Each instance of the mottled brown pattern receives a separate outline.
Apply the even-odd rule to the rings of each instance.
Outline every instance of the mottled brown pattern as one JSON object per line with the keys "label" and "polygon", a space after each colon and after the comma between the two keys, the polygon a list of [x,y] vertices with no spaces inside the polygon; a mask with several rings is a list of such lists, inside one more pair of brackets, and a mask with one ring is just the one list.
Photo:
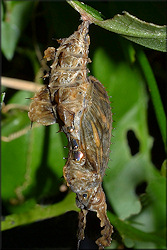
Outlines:
{"label": "mottled brown pattern", "polygon": [[97,212],[97,216],[101,222],[100,226],[105,228],[101,231],[101,237],[95,241],[100,250],[111,244],[111,236],[113,229],[106,214],[107,208],[105,197],[102,187],[102,181],[109,158],[112,123],[112,117],[109,98],[102,84],[92,76],[88,76],[87,63],[91,62],[88,56],[90,40],[88,33],[89,21],[83,21],[76,32],[68,38],[58,40],[60,46],[56,51],[54,47],[49,47],[45,52],[45,57],[48,61],[53,60],[51,68],[49,85],[36,93],[30,106],[29,117],[32,122],[37,122],[45,125],[49,125],[58,122],[62,131],[66,134],[69,146],[69,150],[68,159],[63,170],[64,177],[72,191],[76,193],[76,204],[82,210],[79,214],[78,237],[78,247],[80,242],[84,237],[84,230],[86,226],[86,215],[89,210]]}

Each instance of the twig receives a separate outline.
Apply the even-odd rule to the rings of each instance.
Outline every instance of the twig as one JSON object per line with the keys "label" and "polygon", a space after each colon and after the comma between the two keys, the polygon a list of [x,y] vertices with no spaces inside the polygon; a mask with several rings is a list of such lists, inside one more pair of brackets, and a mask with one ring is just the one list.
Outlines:
{"label": "twig", "polygon": [[27,91],[34,92],[38,91],[42,86],[42,85],[29,81],[22,80],[18,79],[5,77],[1,77],[1,82],[3,86],[14,89],[23,90]]}
{"label": "twig", "polygon": [[[21,130],[18,131],[13,133],[8,136],[1,136],[1,140],[5,142],[9,142],[14,140],[22,136],[23,135],[25,135],[29,130],[30,132],[31,125],[30,125],[26,127]],[[33,128],[41,126],[39,124],[35,124],[34,123]]]}

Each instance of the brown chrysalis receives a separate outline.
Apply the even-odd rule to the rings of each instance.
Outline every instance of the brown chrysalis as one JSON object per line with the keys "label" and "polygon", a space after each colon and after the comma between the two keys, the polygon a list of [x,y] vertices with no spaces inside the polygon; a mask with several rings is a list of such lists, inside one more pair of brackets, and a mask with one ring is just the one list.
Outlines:
{"label": "brown chrysalis", "polygon": [[107,216],[107,207],[104,193],[102,187],[102,180],[109,160],[110,144],[112,125],[112,115],[108,96],[102,84],[92,76],[88,76],[87,63],[91,62],[88,56],[90,40],[88,33],[90,22],[85,20],[81,24],[76,31],[68,38],[58,40],[60,46],[56,51],[54,47],[49,47],[44,53],[47,60],[54,60],[51,69],[49,83],[47,87],[43,87],[40,91],[36,93],[30,106],[29,115],[31,122],[37,122],[47,126],[58,122],[61,129],[66,135],[68,140],[69,150],[68,159],[64,167],[63,172],[67,184],[76,195],[76,204],[82,210],[79,214],[78,243],[84,238],[84,230],[86,226],[86,215],[89,210],[97,212],[97,216],[101,221],[100,225],[105,228],[101,231],[101,237],[95,241],[100,250],[111,244],[111,236],[113,229]]}

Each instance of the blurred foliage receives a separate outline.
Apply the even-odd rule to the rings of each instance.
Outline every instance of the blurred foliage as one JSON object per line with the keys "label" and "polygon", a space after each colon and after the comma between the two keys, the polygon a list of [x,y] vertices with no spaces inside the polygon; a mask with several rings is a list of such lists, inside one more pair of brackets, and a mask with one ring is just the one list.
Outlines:
{"label": "blurred foliage", "polygon": [[6,1],[4,5],[2,1],[1,4],[3,10],[2,11],[2,17],[1,21],[2,21],[1,29],[2,29],[1,33],[3,38],[2,41],[2,51],[8,60],[12,59],[15,50],[22,31],[23,31],[29,21],[29,17],[30,17],[33,10],[33,2],[29,1],[23,1],[25,2],[19,1]]}
{"label": "blurred foliage", "polygon": [[[110,248],[118,248],[123,246],[127,248],[140,249],[154,248],[165,249],[166,217],[166,174],[165,149],[160,131],[160,123],[156,120],[146,77],[150,72],[143,72],[144,65],[140,63],[136,56],[141,47],[132,43],[121,37],[92,24],[90,28],[90,57],[93,62],[89,66],[91,72],[105,87],[112,99],[111,105],[113,113],[113,136],[111,142],[111,156],[103,183],[108,203],[108,215],[114,227],[113,242]],[[11,229],[3,232],[4,238],[8,234],[7,241],[3,241],[4,245],[14,241],[16,249],[20,246],[17,240],[12,238],[14,228],[19,225],[22,232],[26,231],[22,225],[57,216],[57,222],[62,214],[66,218],[65,212],[72,210],[78,211],[74,199],[75,195],[66,191],[62,192],[65,183],[62,177],[65,163],[64,157],[68,156],[68,150],[63,147],[67,145],[67,139],[63,133],[57,133],[59,129],[58,124],[47,127],[41,126],[33,126],[31,130],[26,110],[21,107],[29,105],[32,93],[25,91],[18,91],[2,86],[3,98],[1,121],[2,130],[1,134],[4,138],[17,134],[24,129],[28,131],[14,140],[1,142],[1,180],[2,214],[4,218],[2,225],[2,230]],[[78,13],[65,2],[6,1],[2,3],[2,75],[37,82],[46,68],[42,58],[44,50],[49,46],[59,47],[55,39],[67,37],[76,30],[80,22]],[[91,1],[89,5],[100,11],[108,18],[125,10],[143,20],[161,25],[165,24],[165,3],[161,2],[138,3],[128,2],[99,2]],[[165,71],[165,55],[161,52],[145,49],[146,54],[151,65],[156,79],[155,83],[160,93],[161,102],[164,103]],[[53,239],[49,238],[42,247],[50,247],[53,240],[54,248],[59,247],[72,248],[68,240],[64,242],[64,237],[68,238],[68,234],[63,227]],[[23,239],[27,247],[40,247],[35,236],[31,240],[25,232]],[[3,112],[3,105],[12,105],[8,112]],[[55,237],[62,239],[60,245],[55,241]],[[72,225],[74,217],[68,223]],[[76,231],[72,231],[73,235],[76,235]]]}

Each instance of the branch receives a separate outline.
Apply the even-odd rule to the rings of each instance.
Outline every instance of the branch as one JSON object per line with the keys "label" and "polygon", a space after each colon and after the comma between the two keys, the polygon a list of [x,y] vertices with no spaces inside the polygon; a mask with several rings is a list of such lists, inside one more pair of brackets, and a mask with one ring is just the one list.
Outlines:
{"label": "branch", "polygon": [[2,86],[3,86],[14,89],[27,91],[34,92],[38,91],[42,86],[42,85],[29,81],[22,80],[13,78],[3,77],[1,79]]}

